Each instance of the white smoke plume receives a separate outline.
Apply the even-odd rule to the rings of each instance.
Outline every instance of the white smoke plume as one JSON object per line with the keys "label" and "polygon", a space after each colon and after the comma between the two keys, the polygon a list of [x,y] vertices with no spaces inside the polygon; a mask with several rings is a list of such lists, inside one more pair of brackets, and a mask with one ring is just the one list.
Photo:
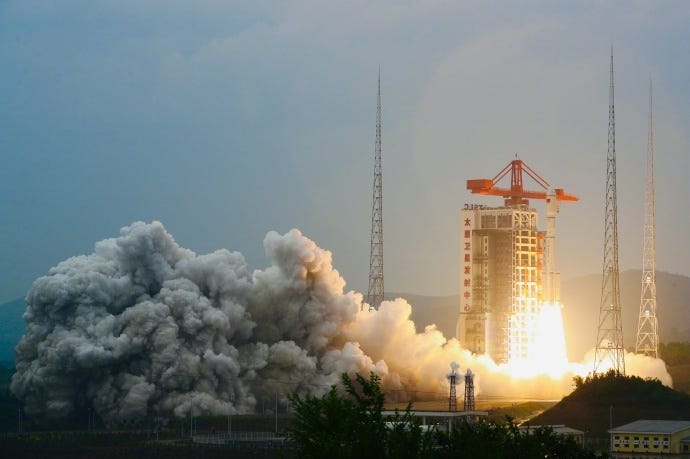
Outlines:
{"label": "white smoke plume", "polygon": [[98,242],[93,254],[69,258],[35,281],[26,298],[26,333],[15,349],[17,370],[12,380],[11,391],[24,402],[26,414],[54,422],[90,407],[106,422],[133,420],[156,411],[176,415],[252,413],[261,398],[295,392],[321,394],[338,382],[342,373],[380,374],[384,389],[419,398],[438,398],[449,389],[445,376],[452,361],[474,370],[476,391],[504,395],[561,396],[571,391],[573,372],[554,379],[546,376],[516,378],[484,356],[475,356],[460,348],[456,339],[446,340],[433,325],[420,334],[409,319],[411,307],[404,299],[383,302],[378,311],[369,312],[358,292],[344,292],[345,281],[333,267],[331,255],[295,229],[283,235],[269,231],[263,243],[271,265],[267,269],[250,272],[242,254],[223,250],[200,256],[179,246],[159,222],[136,223],[122,229],[119,237]]}

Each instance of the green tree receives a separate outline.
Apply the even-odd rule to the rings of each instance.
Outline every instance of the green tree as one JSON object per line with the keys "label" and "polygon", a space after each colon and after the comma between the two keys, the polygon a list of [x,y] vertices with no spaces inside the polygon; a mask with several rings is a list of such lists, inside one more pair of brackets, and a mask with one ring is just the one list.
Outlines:
{"label": "green tree", "polygon": [[593,452],[585,450],[574,438],[557,435],[549,426],[540,426],[533,429],[521,429],[514,423],[512,419],[508,418],[506,423],[480,421],[476,423],[462,422],[446,436],[441,437],[438,457],[443,459],[460,458],[494,459],[533,458],[583,459],[598,457]]}
{"label": "green tree", "polygon": [[368,380],[357,374],[354,382],[347,374],[342,374],[342,383],[347,396],[340,396],[334,385],[326,395],[321,397],[307,396],[303,398],[295,394],[289,396],[295,411],[295,419],[288,431],[288,436],[296,445],[300,458],[417,458],[431,455],[432,433],[423,431],[419,421],[408,410],[385,421],[382,413],[384,401],[384,396],[380,388],[380,378],[372,372]]}

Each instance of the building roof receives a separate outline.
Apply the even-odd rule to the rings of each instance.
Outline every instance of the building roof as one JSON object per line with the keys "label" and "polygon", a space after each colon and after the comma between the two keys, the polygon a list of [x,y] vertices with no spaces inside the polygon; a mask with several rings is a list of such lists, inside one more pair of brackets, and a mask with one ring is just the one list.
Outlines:
{"label": "building roof", "polygon": [[690,420],[639,420],[609,430],[608,433],[647,433],[672,434],[686,429],[690,429]]}
{"label": "building roof", "polygon": [[556,425],[523,425],[518,428],[521,430],[526,430],[531,432],[537,428],[542,427],[550,427],[554,432],[558,434],[577,435],[584,435],[584,432],[561,424]]}
{"label": "building roof", "polygon": [[[481,416],[485,417],[488,416],[488,412],[484,411],[457,411],[453,412],[447,411],[419,411],[411,410],[410,413],[415,416],[424,417],[429,417],[452,418],[472,416]],[[394,416],[396,413],[401,415],[405,413],[405,410],[386,410],[381,413],[385,416]]]}

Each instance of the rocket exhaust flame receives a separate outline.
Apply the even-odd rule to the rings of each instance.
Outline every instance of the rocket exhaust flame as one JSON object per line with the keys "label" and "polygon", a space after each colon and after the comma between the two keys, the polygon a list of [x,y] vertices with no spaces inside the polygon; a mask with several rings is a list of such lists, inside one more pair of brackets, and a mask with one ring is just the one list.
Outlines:
{"label": "rocket exhaust flame", "polygon": [[[419,334],[410,320],[411,306],[404,300],[384,301],[377,311],[362,310],[362,294],[344,291],[345,282],[332,265],[332,255],[296,230],[281,235],[270,231],[263,242],[271,266],[251,273],[241,253],[221,250],[201,256],[179,246],[159,222],[136,223],[122,229],[119,237],[96,243],[94,253],[65,260],[35,281],[27,295],[26,333],[15,349],[17,369],[10,389],[25,405],[25,414],[46,421],[58,421],[80,410],[93,409],[104,422],[135,420],[158,410],[164,415],[251,413],[261,398],[294,392],[324,394],[343,372],[368,374],[372,370],[381,376],[384,390],[418,398],[443,398],[448,393],[447,368],[449,360],[474,371],[476,393],[556,398],[572,390],[572,367],[559,375],[538,374],[523,379],[484,355],[473,355],[454,339],[446,340],[433,324]],[[648,375],[666,373],[662,361],[644,357]]]}
{"label": "rocket exhaust flame", "polygon": [[511,359],[507,364],[513,374],[525,377],[535,376],[539,374],[546,374],[552,377],[557,377],[568,371],[568,363],[564,330],[560,304],[553,304],[545,303],[540,306],[540,313],[528,327],[533,334],[530,340],[532,344],[525,359]]}

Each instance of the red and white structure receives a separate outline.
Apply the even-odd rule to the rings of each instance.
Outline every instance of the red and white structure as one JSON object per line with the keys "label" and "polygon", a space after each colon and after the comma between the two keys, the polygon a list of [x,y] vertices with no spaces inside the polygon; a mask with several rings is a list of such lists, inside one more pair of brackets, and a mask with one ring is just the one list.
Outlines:
{"label": "red and white structure", "polygon": [[[466,204],[461,214],[460,311],[456,334],[463,347],[475,353],[488,353],[497,364],[528,359],[536,344],[538,320],[543,304],[558,305],[560,280],[555,262],[556,216],[561,201],[571,202],[579,199],[575,196],[567,194],[561,189],[552,190],[548,183],[521,160],[516,158],[492,179],[475,179],[467,181],[467,187],[472,193],[504,197],[504,205],[500,207]],[[539,231],[537,210],[529,206],[529,199],[537,199],[546,201],[546,231]],[[525,190],[522,175],[526,175],[539,186],[537,190]],[[497,184],[510,174],[510,188],[501,188]]]}

